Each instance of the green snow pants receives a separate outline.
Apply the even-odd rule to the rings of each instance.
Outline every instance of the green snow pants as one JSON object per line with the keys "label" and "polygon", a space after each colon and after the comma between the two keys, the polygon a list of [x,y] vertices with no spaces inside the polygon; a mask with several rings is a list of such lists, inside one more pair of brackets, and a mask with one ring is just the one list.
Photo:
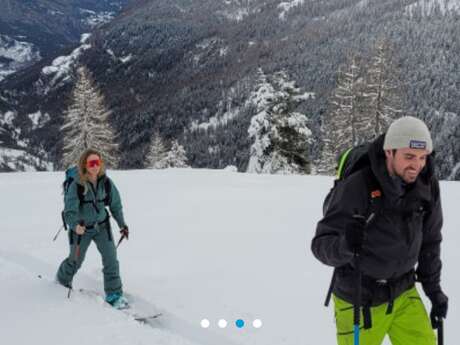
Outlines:
{"label": "green snow pants", "polygon": [[[379,345],[383,342],[385,335],[388,335],[393,345],[436,345],[436,337],[424,305],[415,287],[414,287],[401,294],[394,302],[394,306],[392,314],[386,315],[387,303],[371,308],[372,327],[369,329],[362,328],[363,317],[361,312],[360,344],[365,345]],[[336,327],[337,327],[337,339],[338,345],[354,345],[353,325],[354,321],[353,316],[353,308],[352,304],[348,303],[334,295]]]}
{"label": "green snow pants", "polygon": [[81,240],[80,247],[80,256],[76,259],[77,235],[69,229],[70,254],[61,264],[57,273],[57,278],[60,283],[64,285],[70,285],[74,276],[84,261],[86,253],[91,241],[94,241],[98,250],[102,257],[104,281],[104,288],[106,295],[112,293],[122,293],[122,284],[119,272],[119,263],[117,258],[117,254],[109,222],[98,225],[97,229],[87,229]]}

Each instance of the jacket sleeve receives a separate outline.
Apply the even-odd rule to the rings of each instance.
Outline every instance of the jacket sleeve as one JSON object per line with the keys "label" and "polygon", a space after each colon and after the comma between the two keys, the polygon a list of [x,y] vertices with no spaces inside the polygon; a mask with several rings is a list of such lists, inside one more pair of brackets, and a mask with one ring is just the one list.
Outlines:
{"label": "jacket sleeve", "polygon": [[124,219],[123,210],[122,206],[121,199],[119,192],[112,180],[110,178],[111,190],[111,194],[109,208],[120,229],[126,226],[125,220]]}
{"label": "jacket sleeve", "polygon": [[439,187],[439,183],[436,179],[432,185],[434,202],[432,203],[432,207],[425,217],[423,231],[423,240],[418,262],[417,273],[418,280],[422,283],[423,290],[427,296],[429,296],[436,292],[441,291],[440,282],[442,264],[440,256],[440,247],[442,239],[441,229],[443,223],[443,219]]}
{"label": "jacket sleeve", "polygon": [[344,226],[348,220],[352,219],[353,215],[357,214],[364,215],[367,210],[367,187],[359,179],[354,175],[343,181],[338,183],[334,190],[330,200],[329,206],[322,220],[317,223],[316,234],[311,243],[311,249],[316,258],[324,264],[335,267],[340,267],[352,261],[353,253],[346,247],[344,232]]}
{"label": "jacket sleeve", "polygon": [[79,215],[79,209],[80,203],[77,190],[77,183],[73,181],[70,185],[68,190],[64,198],[64,216],[65,220],[71,231],[74,231],[76,227],[80,220],[78,219]]}

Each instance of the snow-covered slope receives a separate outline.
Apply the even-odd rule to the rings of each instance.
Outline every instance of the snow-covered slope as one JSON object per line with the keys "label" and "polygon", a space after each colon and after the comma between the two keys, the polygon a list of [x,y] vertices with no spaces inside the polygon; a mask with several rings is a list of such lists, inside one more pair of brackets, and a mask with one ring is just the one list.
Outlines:
{"label": "snow-covered slope", "polygon": [[280,19],[285,19],[287,13],[292,9],[296,7],[304,4],[304,0],[291,0],[289,1],[285,1],[281,2],[278,6],[279,9],[280,7],[281,12],[279,16]]}
{"label": "snow-covered slope", "polygon": [[91,45],[87,43],[91,35],[91,34],[86,33],[82,35],[80,41],[81,45],[75,49],[68,55],[56,57],[52,62],[51,66],[46,66],[42,68],[42,75],[47,76],[52,78],[48,83],[43,82],[41,78],[37,83],[36,81],[37,86],[42,85],[48,85],[45,89],[44,93],[48,92],[50,88],[58,86],[58,82],[64,83],[71,78],[71,73],[75,64],[76,64],[82,52],[91,48]]}
{"label": "snow-covered slope", "polygon": [[8,36],[0,34],[0,81],[10,74],[14,73],[15,71],[31,64],[41,59],[41,57],[39,52],[33,44],[19,39],[15,39]]}
{"label": "snow-covered slope", "polygon": [[438,9],[444,14],[448,12],[460,12],[460,0],[420,0],[406,7],[406,13],[412,14],[416,11],[420,11],[424,15],[428,15],[436,9]]}
{"label": "snow-covered slope", "polygon": [[22,70],[43,58],[52,57],[65,47],[74,45],[81,33],[89,31],[97,26],[111,21],[127,1],[123,0],[76,0],[68,1],[46,0],[35,1],[13,0],[0,0],[0,32],[0,81],[9,75]]}
{"label": "snow-covered slope", "polygon": [[[67,253],[67,237],[63,232],[56,242],[50,241],[60,225],[62,173],[0,173],[0,207],[2,218],[0,249],[0,292],[3,314],[0,329],[2,344],[71,344],[80,345],[90,344],[237,345],[310,345],[336,343],[332,309],[322,305],[330,279],[331,270],[317,262],[310,253],[309,246],[317,222],[321,215],[321,203],[332,182],[331,178],[315,176],[279,176],[244,174],[221,171],[183,169],[158,171],[117,171],[109,172],[120,189],[131,234],[131,238],[118,249],[125,289],[134,301],[149,309],[161,310],[164,314],[154,328],[140,325],[125,315],[104,305],[101,299],[93,298],[75,292],[69,300],[66,291],[52,282],[56,268]],[[460,222],[457,218],[460,182],[445,182],[441,184],[445,218],[443,252],[444,265],[443,286],[450,297],[451,304],[446,324],[446,339],[449,344],[457,337],[455,327],[460,321],[459,301],[460,282],[456,265],[460,259],[458,230]],[[89,250],[85,263],[74,281],[74,287],[102,291],[100,258],[94,245]],[[240,317],[247,323],[242,329],[235,328],[234,322]],[[228,327],[222,330],[216,325],[220,318],[228,321]],[[260,319],[263,324],[259,330],[251,326],[254,319]],[[208,329],[201,328],[200,323],[206,317],[211,323]]]}

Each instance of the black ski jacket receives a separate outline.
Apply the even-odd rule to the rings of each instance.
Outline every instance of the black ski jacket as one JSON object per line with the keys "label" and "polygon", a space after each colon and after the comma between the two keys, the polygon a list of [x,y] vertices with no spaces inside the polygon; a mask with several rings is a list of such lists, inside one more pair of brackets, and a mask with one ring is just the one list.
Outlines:
{"label": "black ski jacket", "polygon": [[[392,178],[387,171],[383,146],[384,134],[370,145],[368,153],[371,164],[371,170],[379,184],[382,195],[380,210],[374,219],[365,230],[364,240],[360,260],[361,270],[363,274],[362,291],[362,303],[375,306],[392,300],[414,285],[415,279],[421,282],[425,293],[429,295],[440,290],[441,261],[440,256],[441,230],[443,219],[440,198],[439,184],[433,173],[432,156],[428,157],[427,165],[414,183],[404,186],[398,178]],[[355,287],[353,262],[353,254],[346,245],[344,235],[344,224],[357,213],[366,217],[370,214],[370,191],[364,175],[366,169],[357,171],[337,185],[324,218],[317,225],[316,234],[311,243],[311,248],[316,258],[326,265],[336,267],[336,278],[333,291],[338,297],[352,304]],[[386,280],[389,284],[382,284],[382,280]]]}

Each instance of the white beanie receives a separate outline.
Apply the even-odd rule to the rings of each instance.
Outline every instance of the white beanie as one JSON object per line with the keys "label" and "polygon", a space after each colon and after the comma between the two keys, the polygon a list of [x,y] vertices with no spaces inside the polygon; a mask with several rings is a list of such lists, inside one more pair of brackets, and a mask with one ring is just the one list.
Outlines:
{"label": "white beanie", "polygon": [[383,148],[385,150],[404,148],[425,149],[431,153],[433,149],[433,144],[429,130],[425,123],[421,120],[411,116],[405,116],[394,121],[390,126],[385,136]]}

